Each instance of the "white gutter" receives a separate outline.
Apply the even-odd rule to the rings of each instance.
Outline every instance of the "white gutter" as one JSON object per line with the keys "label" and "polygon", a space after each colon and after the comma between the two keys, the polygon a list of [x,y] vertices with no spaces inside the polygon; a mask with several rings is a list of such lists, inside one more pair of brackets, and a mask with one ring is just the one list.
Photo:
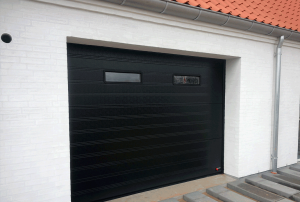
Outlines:
{"label": "white gutter", "polygon": [[187,19],[209,23],[226,27],[229,27],[245,31],[248,31],[260,34],[267,35],[275,37],[279,37],[283,36],[287,39],[294,41],[300,42],[300,32],[295,31],[274,26],[238,17],[223,13],[183,4],[168,0],[99,0],[117,4],[146,10],[151,11],[158,13],[170,15]]}

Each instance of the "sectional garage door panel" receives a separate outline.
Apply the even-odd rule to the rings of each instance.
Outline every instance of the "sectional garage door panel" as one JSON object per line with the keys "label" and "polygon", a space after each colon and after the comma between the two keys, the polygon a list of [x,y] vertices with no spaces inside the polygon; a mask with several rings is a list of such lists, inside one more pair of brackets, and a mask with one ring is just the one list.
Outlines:
{"label": "sectional garage door panel", "polygon": [[[222,172],[214,169],[223,165],[224,70],[225,60],[219,60],[146,52],[72,44],[68,44],[69,111],[70,127],[71,183],[72,202],[102,201],[130,194]],[[125,82],[109,82],[115,75],[120,73],[127,78]],[[127,79],[128,74],[133,75],[134,79],[140,78],[141,82],[131,82]],[[173,77],[178,75],[184,84],[176,84]],[[107,77],[105,82],[105,74],[112,77]]]}

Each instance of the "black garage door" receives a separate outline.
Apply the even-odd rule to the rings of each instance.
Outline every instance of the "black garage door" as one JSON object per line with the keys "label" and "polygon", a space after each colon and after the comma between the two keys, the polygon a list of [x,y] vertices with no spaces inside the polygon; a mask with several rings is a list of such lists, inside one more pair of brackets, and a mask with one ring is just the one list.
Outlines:
{"label": "black garage door", "polygon": [[225,61],[212,59],[147,52],[84,45],[68,44],[69,113],[70,119],[71,191],[72,202],[104,201],[122,196],[215,174],[222,174],[223,158],[223,128],[224,106],[224,79]]}

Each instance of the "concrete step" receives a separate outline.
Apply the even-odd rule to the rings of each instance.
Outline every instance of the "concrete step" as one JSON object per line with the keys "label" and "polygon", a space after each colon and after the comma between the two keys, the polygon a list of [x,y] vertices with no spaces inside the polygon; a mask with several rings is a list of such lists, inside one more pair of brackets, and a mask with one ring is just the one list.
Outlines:
{"label": "concrete step", "polygon": [[213,187],[206,190],[207,194],[211,195],[212,196],[225,202],[254,202],[254,200],[248,198],[232,191],[228,189],[221,185],[218,186],[214,187]]}
{"label": "concrete step", "polygon": [[214,200],[211,198],[205,195],[198,191],[195,192],[194,192],[187,194],[183,195],[183,199],[187,202],[216,202],[216,200]]}
{"label": "concrete step", "polygon": [[278,173],[279,174],[291,177],[295,179],[300,180],[300,172],[292,170],[286,167],[286,168],[277,169],[279,170],[277,171]]}
{"label": "concrete step", "polygon": [[298,164],[291,165],[289,168],[289,169],[294,170],[300,172],[300,164],[296,163]]}
{"label": "concrete step", "polygon": [[178,200],[173,198],[169,198],[171,199],[168,199],[160,201],[158,202],[178,202]]}
{"label": "concrete step", "polygon": [[298,202],[300,202],[300,193],[296,194],[293,196],[293,198],[294,200]]}
{"label": "concrete step", "polygon": [[284,198],[285,199],[283,199],[277,202],[294,202],[292,200]]}
{"label": "concrete step", "polygon": [[284,197],[287,198],[293,199],[293,195],[300,193],[300,191],[274,182],[256,176],[256,177],[245,178],[245,182],[260,188],[266,190]]}
{"label": "concrete step", "polygon": [[269,173],[263,173],[261,177],[267,180],[272,181],[276,183],[282,184],[282,185],[290,187],[295,189],[300,190],[300,180],[295,179],[291,177],[279,174],[274,174],[267,172]]}
{"label": "concrete step", "polygon": [[284,200],[284,198],[283,197],[278,195],[262,189],[252,185],[245,183],[241,180],[236,180],[238,181],[231,182],[227,184],[227,186],[228,188],[240,193],[244,195],[259,201],[264,202],[275,202]]}

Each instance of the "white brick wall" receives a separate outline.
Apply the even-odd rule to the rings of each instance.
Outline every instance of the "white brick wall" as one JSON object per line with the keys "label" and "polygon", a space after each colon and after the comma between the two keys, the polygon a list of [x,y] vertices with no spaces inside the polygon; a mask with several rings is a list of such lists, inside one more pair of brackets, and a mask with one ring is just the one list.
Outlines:
{"label": "white brick wall", "polygon": [[[65,202],[70,201],[69,145],[66,41],[77,37],[78,42],[94,44],[111,44],[129,48],[227,59],[226,80],[225,150],[225,173],[239,177],[270,169],[272,115],[274,54],[277,39],[270,37],[173,17],[96,1],[88,0],[67,1],[63,0],[0,0],[0,34],[6,32],[14,36],[11,44],[0,43],[0,191],[0,202],[50,201]],[[279,141],[279,167],[295,163],[297,158],[297,136],[299,109],[300,44],[286,41],[283,48]],[[92,39],[96,41],[87,41],[83,39]]]}

